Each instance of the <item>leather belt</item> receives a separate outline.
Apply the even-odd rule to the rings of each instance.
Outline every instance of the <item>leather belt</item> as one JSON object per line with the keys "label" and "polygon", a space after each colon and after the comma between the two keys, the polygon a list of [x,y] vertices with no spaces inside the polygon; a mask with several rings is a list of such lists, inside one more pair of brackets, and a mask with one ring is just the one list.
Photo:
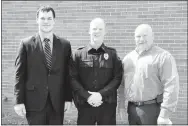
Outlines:
{"label": "leather belt", "polygon": [[137,106],[141,106],[146,104],[150,104],[157,103],[157,100],[155,99],[146,101],[140,102],[133,102],[131,101],[129,102]]}

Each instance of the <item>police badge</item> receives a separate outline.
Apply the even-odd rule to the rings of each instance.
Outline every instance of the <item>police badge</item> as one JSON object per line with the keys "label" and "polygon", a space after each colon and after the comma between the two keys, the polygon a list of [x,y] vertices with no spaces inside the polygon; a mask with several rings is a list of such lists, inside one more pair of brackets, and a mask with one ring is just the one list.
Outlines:
{"label": "police badge", "polygon": [[109,56],[106,52],[104,55],[104,59],[107,60],[108,60]]}

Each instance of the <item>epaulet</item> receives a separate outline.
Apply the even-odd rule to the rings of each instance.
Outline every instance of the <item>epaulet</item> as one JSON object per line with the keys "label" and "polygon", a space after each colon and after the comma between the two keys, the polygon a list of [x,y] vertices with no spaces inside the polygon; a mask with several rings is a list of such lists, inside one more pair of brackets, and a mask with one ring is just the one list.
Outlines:
{"label": "epaulet", "polygon": [[111,47],[106,46],[108,49],[116,51],[116,49]]}
{"label": "epaulet", "polygon": [[76,50],[80,50],[84,48],[86,46],[81,46],[83,47],[80,47]]}

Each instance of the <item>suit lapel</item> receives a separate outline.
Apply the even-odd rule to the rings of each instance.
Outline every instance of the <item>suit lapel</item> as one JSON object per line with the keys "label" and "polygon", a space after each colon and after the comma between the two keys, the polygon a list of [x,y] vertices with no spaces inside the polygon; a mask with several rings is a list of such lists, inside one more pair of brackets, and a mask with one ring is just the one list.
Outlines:
{"label": "suit lapel", "polygon": [[47,64],[46,61],[46,60],[43,48],[42,44],[41,39],[38,33],[36,35],[36,41],[35,41],[37,49],[38,49],[40,54],[39,54],[41,57],[42,61],[46,67],[47,67],[46,64]]}
{"label": "suit lapel", "polygon": [[52,70],[55,63],[58,52],[59,46],[58,48],[59,40],[53,33],[53,44],[52,57]]}

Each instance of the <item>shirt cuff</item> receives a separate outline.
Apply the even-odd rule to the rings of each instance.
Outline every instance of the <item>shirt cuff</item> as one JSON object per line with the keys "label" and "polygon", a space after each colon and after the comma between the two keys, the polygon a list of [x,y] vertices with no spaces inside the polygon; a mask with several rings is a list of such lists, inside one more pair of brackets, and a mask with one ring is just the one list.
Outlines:
{"label": "shirt cuff", "polygon": [[65,99],[65,102],[72,102],[72,98],[70,99]]}
{"label": "shirt cuff", "polygon": [[99,92],[103,98],[105,95],[105,91],[104,90],[100,90]]}
{"label": "shirt cuff", "polygon": [[169,118],[171,114],[172,113],[168,110],[163,108],[161,108],[159,116],[163,118]]}
{"label": "shirt cuff", "polygon": [[82,94],[83,98],[84,97],[87,101],[88,99],[89,98],[91,94],[90,94],[86,91],[85,90]]}

